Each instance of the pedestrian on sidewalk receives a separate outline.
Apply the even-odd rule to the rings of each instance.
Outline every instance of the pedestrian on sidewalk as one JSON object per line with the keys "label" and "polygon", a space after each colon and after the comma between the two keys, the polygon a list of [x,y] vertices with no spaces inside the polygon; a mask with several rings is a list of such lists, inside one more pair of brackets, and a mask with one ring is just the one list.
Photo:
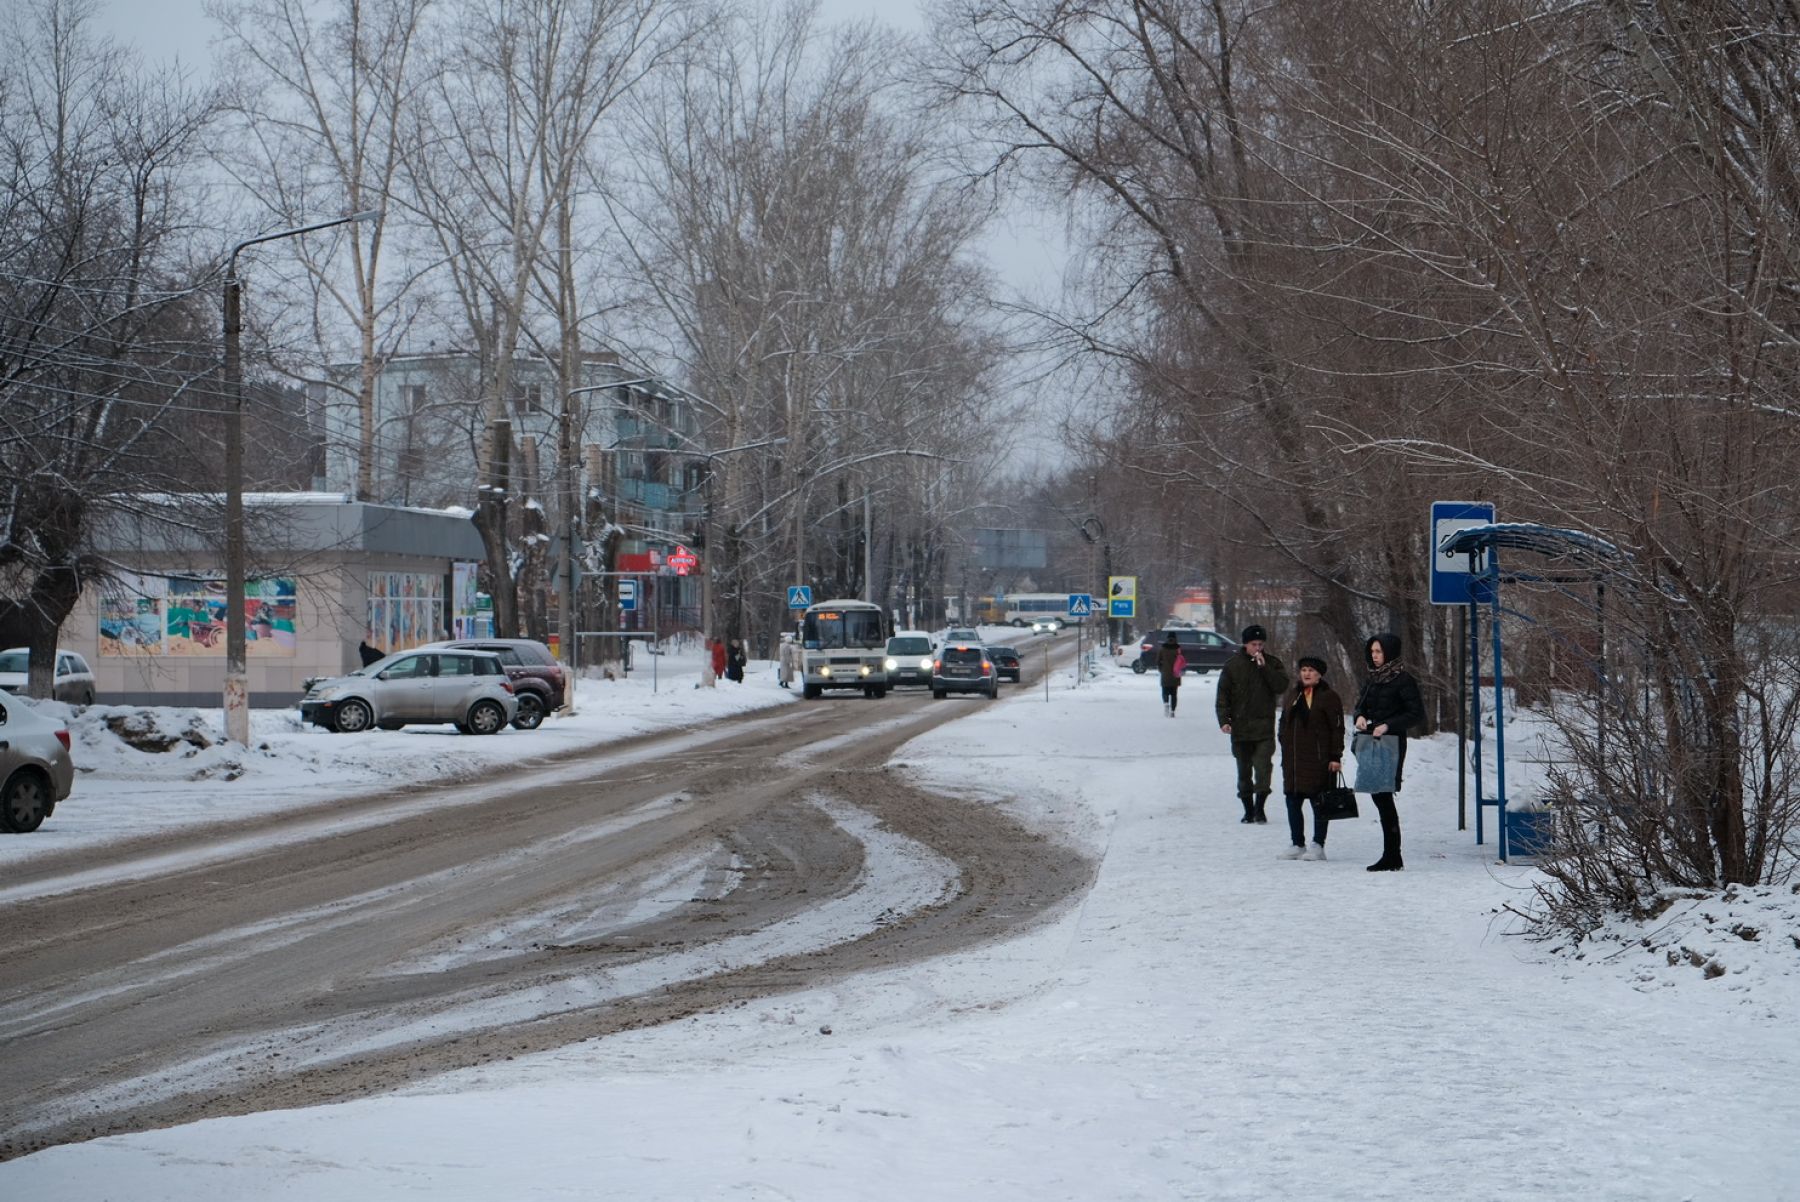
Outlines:
{"label": "pedestrian on sidewalk", "polygon": [[1398,736],[1397,759],[1392,790],[1370,794],[1379,814],[1383,835],[1383,853],[1377,862],[1368,866],[1370,872],[1402,870],[1401,829],[1394,796],[1400,789],[1408,730],[1425,722],[1425,713],[1417,681],[1401,664],[1402,640],[1396,633],[1384,632],[1369,638],[1364,649],[1369,670],[1354,709],[1355,730],[1377,737]]}
{"label": "pedestrian on sidewalk", "polygon": [[1215,708],[1221,731],[1230,737],[1232,752],[1237,764],[1237,791],[1244,810],[1243,823],[1267,823],[1265,807],[1270,790],[1275,743],[1277,709],[1290,680],[1280,659],[1265,651],[1267,634],[1263,626],[1253,624],[1242,630],[1241,649],[1225,663],[1216,693]]}
{"label": "pedestrian on sidewalk", "polygon": [[1158,649],[1157,664],[1165,716],[1174,717],[1177,707],[1180,687],[1185,666],[1185,661],[1175,632],[1169,631],[1164,642]]}
{"label": "pedestrian on sidewalk", "polygon": [[[1325,680],[1327,665],[1321,657],[1305,656],[1297,664],[1298,681],[1282,706],[1278,732],[1291,845],[1279,858],[1318,861],[1326,860],[1325,845],[1329,820],[1323,810],[1323,795],[1341,770],[1344,744],[1344,712],[1340,698]],[[1304,839],[1304,803],[1311,801],[1314,837],[1309,844]]]}
{"label": "pedestrian on sidewalk", "polygon": [[728,655],[724,640],[715,636],[708,639],[708,665],[710,669],[705,682],[711,687],[716,687],[717,678],[725,673],[727,665]]}
{"label": "pedestrian on sidewalk", "polygon": [[737,639],[731,639],[728,644],[726,674],[729,679],[736,683],[742,683],[744,679],[747,657],[743,643]]}

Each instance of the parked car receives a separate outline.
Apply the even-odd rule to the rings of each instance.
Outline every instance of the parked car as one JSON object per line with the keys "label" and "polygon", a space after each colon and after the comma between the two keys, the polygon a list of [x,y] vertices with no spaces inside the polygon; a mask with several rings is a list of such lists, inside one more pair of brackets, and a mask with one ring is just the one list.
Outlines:
{"label": "parked car", "polygon": [[1019,683],[1021,677],[1021,666],[1019,654],[1013,647],[990,645],[986,649],[989,657],[994,663],[997,677]]}
{"label": "parked car", "polygon": [[[59,649],[55,657],[53,687],[53,699],[71,704],[88,705],[95,701],[95,678],[87,662],[77,653]],[[23,695],[27,689],[29,659],[28,648],[13,648],[0,653],[0,691]]]}
{"label": "parked car", "polygon": [[64,724],[43,714],[23,698],[8,696],[0,701],[0,831],[23,834],[35,831],[51,815],[57,803],[67,798],[73,786],[74,768],[70,752],[70,733]]}
{"label": "parked car", "polygon": [[1175,636],[1186,661],[1185,674],[1202,674],[1219,669],[1239,650],[1239,644],[1213,631],[1181,628],[1150,631],[1140,642],[1138,655],[1132,666],[1135,673],[1142,674],[1156,668],[1158,649],[1171,633]]}
{"label": "parked car", "polygon": [[1053,615],[1044,615],[1033,620],[1030,627],[1033,633],[1047,633],[1054,634],[1058,633],[1065,627],[1067,623],[1065,618]]}
{"label": "parked car", "polygon": [[462,733],[495,734],[517,716],[516,693],[499,656],[490,652],[420,648],[390,655],[353,673],[312,683],[301,703],[302,719],[341,733],[359,732],[375,726],[391,730],[410,724],[453,723]]}
{"label": "parked car", "polygon": [[530,730],[539,727],[548,713],[563,707],[566,698],[567,676],[563,667],[545,644],[535,640],[519,638],[484,639],[445,641],[429,645],[438,648],[486,651],[498,655],[514,688],[517,701],[517,713],[511,724],[517,729]]}
{"label": "parked car", "polygon": [[940,651],[934,662],[931,684],[934,698],[943,700],[950,692],[980,692],[992,699],[998,697],[998,678],[995,665],[981,645],[947,644]]}
{"label": "parked car", "polygon": [[887,641],[885,665],[890,686],[907,685],[930,686],[933,663],[933,648],[929,635],[920,631],[898,631]]}

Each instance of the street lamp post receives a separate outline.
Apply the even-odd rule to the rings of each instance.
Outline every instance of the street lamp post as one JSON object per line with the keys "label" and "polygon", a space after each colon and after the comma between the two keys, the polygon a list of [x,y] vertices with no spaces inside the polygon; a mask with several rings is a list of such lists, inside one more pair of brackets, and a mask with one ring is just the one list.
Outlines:
{"label": "street lamp post", "polygon": [[243,414],[245,405],[241,361],[241,287],[236,271],[237,255],[252,245],[354,222],[368,222],[379,218],[379,210],[365,210],[343,217],[253,237],[237,243],[230,252],[224,280],[222,313],[223,363],[227,401],[225,429],[226,622],[227,644],[223,700],[226,739],[244,746],[249,743],[249,697],[247,681],[247,638],[245,606],[246,552],[243,506]]}

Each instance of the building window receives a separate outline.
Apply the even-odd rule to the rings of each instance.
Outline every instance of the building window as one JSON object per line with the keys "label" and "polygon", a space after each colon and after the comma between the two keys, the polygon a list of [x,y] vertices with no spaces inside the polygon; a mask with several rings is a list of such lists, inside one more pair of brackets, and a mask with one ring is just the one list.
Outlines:
{"label": "building window", "polygon": [[542,412],[542,386],[538,384],[528,384],[514,387],[512,397],[514,412],[521,415]]}
{"label": "building window", "polygon": [[415,416],[422,414],[427,406],[427,390],[425,384],[407,384],[401,386],[401,400],[406,413]]}

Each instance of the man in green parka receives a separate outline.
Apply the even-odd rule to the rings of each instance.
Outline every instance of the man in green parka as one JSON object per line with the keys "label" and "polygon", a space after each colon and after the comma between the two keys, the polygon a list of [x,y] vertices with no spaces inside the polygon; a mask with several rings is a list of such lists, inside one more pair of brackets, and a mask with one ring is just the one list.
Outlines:
{"label": "man in green parka", "polygon": [[1222,732],[1229,736],[1237,768],[1237,791],[1244,810],[1243,823],[1266,823],[1265,805],[1270,792],[1276,733],[1276,718],[1279,702],[1290,682],[1281,660],[1264,651],[1267,635],[1262,625],[1251,625],[1242,631],[1241,650],[1224,665],[1216,694],[1216,713]]}

